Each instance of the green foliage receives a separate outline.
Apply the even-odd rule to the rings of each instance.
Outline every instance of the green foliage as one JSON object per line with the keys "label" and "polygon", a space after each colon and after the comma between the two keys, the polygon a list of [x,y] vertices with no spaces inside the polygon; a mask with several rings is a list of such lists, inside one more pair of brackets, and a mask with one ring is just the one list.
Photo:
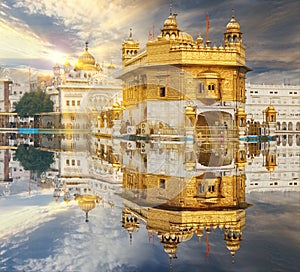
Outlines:
{"label": "green foliage", "polygon": [[30,92],[24,94],[20,101],[16,103],[15,108],[15,112],[17,112],[20,117],[23,117],[32,116],[38,113],[47,112],[52,112],[54,103],[51,100],[49,95],[44,92],[39,90],[39,91]]}
{"label": "green foliage", "polygon": [[34,171],[40,174],[43,172],[48,170],[50,166],[54,161],[54,154],[51,152],[40,150],[37,149],[32,146],[24,145],[20,145],[16,151],[16,156],[17,160],[21,163],[25,170],[29,170]]}

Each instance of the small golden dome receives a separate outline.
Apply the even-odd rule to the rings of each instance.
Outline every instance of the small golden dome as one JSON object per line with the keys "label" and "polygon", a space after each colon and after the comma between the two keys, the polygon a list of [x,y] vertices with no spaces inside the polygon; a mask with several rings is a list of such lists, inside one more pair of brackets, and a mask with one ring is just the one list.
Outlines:
{"label": "small golden dome", "polygon": [[108,69],[115,69],[115,67],[112,63],[112,62],[108,65]]}
{"label": "small golden dome", "polygon": [[120,108],[120,104],[118,102],[114,102],[113,104],[113,108]]}
{"label": "small golden dome", "polygon": [[125,41],[124,42],[125,44],[130,45],[135,45],[138,43],[133,39],[132,30],[130,27],[130,31],[129,38]]}
{"label": "small golden dome", "polygon": [[228,23],[226,28],[228,32],[240,32],[240,25],[235,19],[234,14],[234,10],[232,10],[232,17],[229,23]]}
{"label": "small golden dome", "polygon": [[245,109],[240,106],[238,109],[237,113],[240,114],[245,114]]}
{"label": "small golden dome", "polygon": [[185,32],[180,32],[179,34],[179,38],[180,38],[182,42],[194,43],[194,41],[191,35]]}
{"label": "small golden dome", "polygon": [[267,168],[266,169],[270,172],[272,173],[273,171],[274,173],[275,167],[276,166],[270,165],[265,167]]}
{"label": "small golden dome", "polygon": [[266,111],[267,112],[276,112],[274,106],[273,105],[269,105]]}
{"label": "small golden dome", "polygon": [[118,102],[114,102],[113,105],[112,110],[115,112],[122,111],[122,109],[119,103]]}
{"label": "small golden dome", "polygon": [[70,62],[68,61],[70,60],[66,60],[64,64],[64,66],[71,66]]}
{"label": "small golden dome", "polygon": [[200,33],[197,39],[197,44],[199,45],[203,44],[203,37],[201,35]]}
{"label": "small golden dome", "polygon": [[192,106],[188,105],[185,110],[185,115],[195,115],[195,110]]}
{"label": "small golden dome", "polygon": [[57,64],[53,67],[53,70],[57,69],[58,71],[60,68],[59,64],[55,63]]}
{"label": "small golden dome", "polygon": [[169,29],[177,29],[178,25],[176,18],[177,17],[174,17],[171,13],[170,16],[165,20],[164,24],[164,28]]}

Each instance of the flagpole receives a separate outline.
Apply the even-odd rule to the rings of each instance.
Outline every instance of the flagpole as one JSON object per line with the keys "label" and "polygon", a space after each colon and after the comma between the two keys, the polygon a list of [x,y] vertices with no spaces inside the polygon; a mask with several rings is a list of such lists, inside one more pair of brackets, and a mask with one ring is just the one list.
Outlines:
{"label": "flagpole", "polygon": [[206,43],[209,42],[209,37],[208,37],[210,26],[209,18],[208,13],[207,11],[206,14]]}

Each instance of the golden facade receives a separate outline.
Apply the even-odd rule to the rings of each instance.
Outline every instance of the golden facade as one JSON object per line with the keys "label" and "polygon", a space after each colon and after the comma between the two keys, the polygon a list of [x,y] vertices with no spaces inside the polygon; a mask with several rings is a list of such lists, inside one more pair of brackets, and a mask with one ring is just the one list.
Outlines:
{"label": "golden facade", "polygon": [[246,61],[245,46],[242,42],[242,34],[240,31],[240,26],[233,14],[231,20],[227,25],[224,35],[224,45],[219,47],[215,46],[211,46],[210,41],[203,42],[203,38],[200,35],[195,42],[191,35],[179,29],[176,17],[171,8],[169,17],[165,21],[160,35],[154,40],[148,41],[145,52],[140,52],[139,47],[139,43],[134,40],[131,32],[129,39],[123,42],[122,47],[123,73],[122,78],[126,84],[123,93],[124,104],[127,108],[143,101],[154,100],[202,100],[207,105],[218,102],[226,105],[226,102],[235,102],[243,105],[245,102],[245,75],[250,70],[246,65]]}

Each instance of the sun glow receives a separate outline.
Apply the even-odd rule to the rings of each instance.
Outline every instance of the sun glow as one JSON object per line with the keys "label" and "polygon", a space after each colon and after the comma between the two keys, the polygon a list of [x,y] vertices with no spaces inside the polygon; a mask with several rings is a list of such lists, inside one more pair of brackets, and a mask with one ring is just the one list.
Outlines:
{"label": "sun glow", "polygon": [[52,51],[50,54],[49,59],[55,64],[63,65],[67,58],[67,56],[63,53],[59,51]]}

